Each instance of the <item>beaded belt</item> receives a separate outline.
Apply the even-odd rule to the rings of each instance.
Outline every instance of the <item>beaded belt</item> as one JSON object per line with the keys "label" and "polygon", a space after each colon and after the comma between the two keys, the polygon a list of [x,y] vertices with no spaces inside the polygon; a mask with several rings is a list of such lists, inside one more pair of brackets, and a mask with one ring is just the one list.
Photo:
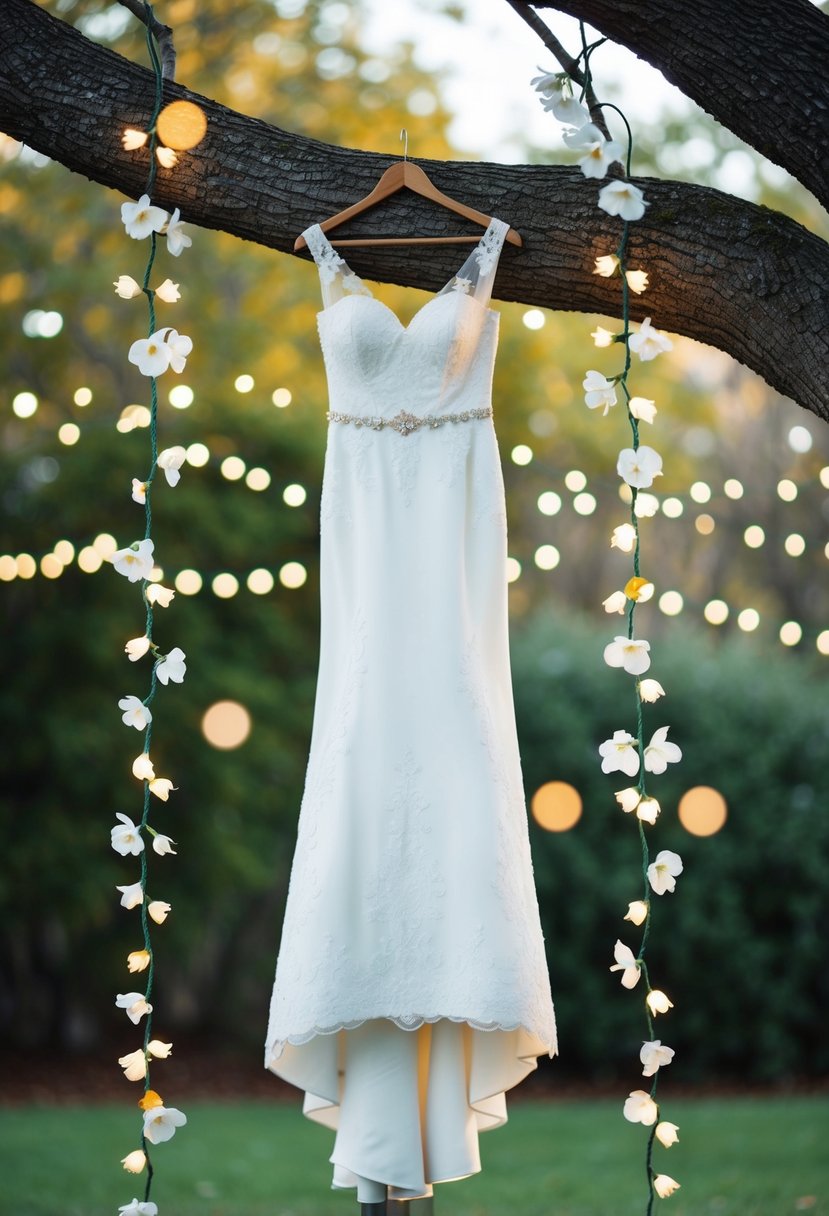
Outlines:
{"label": "beaded belt", "polygon": [[469,410],[453,414],[429,415],[421,417],[402,411],[392,419],[375,416],[359,416],[333,411],[326,412],[327,421],[348,424],[352,424],[357,428],[366,427],[378,431],[389,427],[405,437],[425,426],[434,430],[447,423],[456,423],[492,417],[492,407]]}

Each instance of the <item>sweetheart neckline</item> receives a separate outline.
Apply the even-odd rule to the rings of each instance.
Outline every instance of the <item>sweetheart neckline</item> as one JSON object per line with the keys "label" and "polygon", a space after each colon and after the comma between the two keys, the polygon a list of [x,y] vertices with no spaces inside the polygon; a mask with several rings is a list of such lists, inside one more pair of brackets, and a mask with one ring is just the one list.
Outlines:
{"label": "sweetheart neckline", "polygon": [[383,309],[397,322],[401,333],[408,333],[417,318],[432,304],[441,299],[449,298],[453,295],[458,296],[471,302],[486,313],[497,318],[501,315],[497,310],[490,308],[474,298],[462,292],[439,292],[433,295],[413,314],[408,323],[404,324],[396,312],[382,300],[368,292],[368,294],[357,293],[345,295],[316,313],[317,318],[324,316],[346,301],[360,299],[376,303]]}

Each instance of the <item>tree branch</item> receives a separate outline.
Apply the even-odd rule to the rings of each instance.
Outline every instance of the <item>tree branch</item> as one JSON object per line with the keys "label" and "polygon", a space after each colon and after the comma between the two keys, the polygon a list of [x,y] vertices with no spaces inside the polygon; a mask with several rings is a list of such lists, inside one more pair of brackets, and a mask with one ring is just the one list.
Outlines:
{"label": "tree branch", "polygon": [[824,82],[829,61],[829,18],[807,0],[697,0],[684,4],[672,0],[544,0],[530,0],[536,9],[551,8],[585,21],[654,66],[713,117],[763,155],[783,167],[815,195],[824,207],[829,206],[826,142],[829,102]]}
{"label": "tree branch", "polygon": [[173,41],[173,29],[159,22],[152,12],[141,0],[118,0],[119,4],[126,8],[140,21],[149,28],[158,45],[161,63],[162,77],[171,82],[175,80],[176,54]]}
{"label": "tree branch", "polygon": [[[652,287],[631,305],[634,320],[653,314],[662,328],[706,342],[734,356],[806,408],[829,421],[826,369],[829,364],[829,331],[825,287],[829,274],[829,246],[790,219],[716,191],[678,182],[638,179],[650,203],[645,219],[632,227],[630,264],[648,269]],[[87,177],[136,198],[144,190],[147,150],[126,154],[119,139],[125,126],[145,127],[152,108],[154,82],[151,73],[87,39],[28,0],[4,0],[9,19],[0,26],[0,129]],[[191,97],[208,115],[206,139],[172,171],[159,170],[154,201],[168,208],[180,206],[184,219],[288,253],[304,227],[368,193],[391,158],[321,144],[236,113],[173,84],[164,84],[167,97]],[[524,237],[523,250],[508,249],[501,258],[495,296],[556,309],[620,315],[619,283],[593,275],[593,259],[616,248],[621,225],[596,207],[597,185],[569,167],[423,162],[437,186],[489,213],[506,217]],[[409,249],[356,249],[349,260],[364,277],[434,290],[444,285],[456,267],[453,247],[424,247],[414,259]],[[458,232],[457,217],[406,191],[385,208],[351,223],[352,233],[377,232],[380,221],[390,235]]]}

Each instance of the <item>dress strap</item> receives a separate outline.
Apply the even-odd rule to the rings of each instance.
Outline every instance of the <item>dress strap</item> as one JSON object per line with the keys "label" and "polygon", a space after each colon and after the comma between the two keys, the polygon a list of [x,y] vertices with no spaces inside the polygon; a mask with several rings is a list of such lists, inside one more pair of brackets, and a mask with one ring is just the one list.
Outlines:
{"label": "dress strap", "polygon": [[482,306],[489,307],[497,266],[509,224],[493,216],[483,235],[453,279],[445,286],[439,294],[443,294],[449,291],[461,291],[475,298]]}
{"label": "dress strap", "polygon": [[369,290],[358,276],[354,273],[332,245],[319,224],[313,224],[301,233],[319,269],[324,307],[328,307],[346,295],[351,294],[372,295]]}

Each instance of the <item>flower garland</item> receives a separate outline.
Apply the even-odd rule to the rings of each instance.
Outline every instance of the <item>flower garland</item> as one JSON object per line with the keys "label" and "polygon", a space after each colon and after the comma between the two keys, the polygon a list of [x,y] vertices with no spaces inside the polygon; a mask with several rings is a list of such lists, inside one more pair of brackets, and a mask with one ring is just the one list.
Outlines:
{"label": "flower garland", "polygon": [[[146,617],[144,634],[127,640],[124,651],[133,663],[151,651],[154,661],[147,696],[126,695],[117,702],[125,725],[144,732],[142,750],[132,764],[132,774],[143,785],[143,808],[139,824],[122,812],[116,812],[117,823],[111,830],[111,847],[122,856],[140,856],[140,881],[117,886],[124,909],[140,907],[143,946],[127,954],[128,973],[146,972],[146,990],[117,994],[115,1003],[135,1026],[145,1017],[144,1045],[118,1058],[127,1080],[144,1082],[144,1093],[138,1104],[143,1114],[140,1148],[133,1149],[121,1160],[125,1170],[135,1175],[147,1170],[144,1196],[118,1208],[122,1216],[157,1216],[157,1205],[149,1199],[153,1173],[148,1147],[168,1140],[188,1121],[184,1112],[166,1105],[158,1092],[150,1088],[150,1061],[169,1057],[173,1044],[152,1037],[152,992],[155,962],[150,935],[150,921],[161,926],[172,910],[167,900],[149,898],[147,856],[143,832],[150,834],[154,853],[159,856],[175,855],[174,840],[148,823],[153,796],[166,804],[175,787],[169,777],[157,776],[151,759],[152,713],[150,706],[160,684],[182,683],[186,670],[185,653],[178,645],[163,654],[153,639],[154,606],[168,607],[176,592],[152,580],[155,568],[154,543],[151,537],[151,488],[160,468],[171,487],[178,483],[186,449],[177,446],[157,451],[157,377],[167,371],[183,372],[193,341],[170,327],[156,328],[155,299],[174,304],[180,297],[178,285],[167,279],[157,288],[149,287],[160,234],[165,234],[168,253],[177,258],[193,242],[184,232],[178,207],[171,215],[150,202],[158,163],[170,167],[176,160],[160,155],[155,131],[162,109],[162,72],[150,4],[144,4],[148,50],[155,74],[156,90],[148,137],[150,164],[146,190],[137,203],[123,203],[120,213],[127,235],[136,240],[150,239],[150,248],[142,284],[123,274],[114,284],[117,296],[127,300],[145,294],[148,306],[148,337],[133,342],[126,357],[150,380],[150,468],[146,478],[132,480],[132,500],[145,507],[145,536],[107,556],[117,572],[132,582],[140,582]],[[124,134],[124,149],[131,150],[148,141],[137,142],[133,130]]]}
{"label": "flower garland", "polygon": [[593,94],[589,59],[598,44],[588,46],[581,22],[582,50],[576,62],[583,61],[582,91],[576,99],[570,73],[544,73],[532,80],[544,107],[565,125],[564,143],[581,153],[578,163],[586,178],[604,179],[611,164],[623,163],[626,174],[599,189],[598,207],[624,221],[616,252],[596,257],[594,273],[621,278],[623,330],[615,334],[600,327],[591,335],[597,348],[622,343],[625,353],[623,369],[611,378],[591,368],[583,380],[586,407],[607,413],[618,402],[617,389],[621,389],[633,442],[619,453],[616,470],[630,491],[630,520],[614,528],[610,545],[633,555],[632,577],[602,603],[606,612],[627,615],[627,630],[605,646],[604,659],[609,666],[622,669],[635,679],[636,734],[621,728],[599,746],[602,771],[637,778],[637,784],[618,791],[615,798],[625,813],[635,814],[641,846],[643,886],[642,898],[631,901],[623,919],[643,929],[637,953],[617,939],[611,971],[621,971],[621,985],[632,990],[644,975],[646,990],[644,1005],[647,1033],[640,1052],[643,1077],[652,1078],[650,1090],[633,1089],[623,1106],[624,1118],[651,1128],[647,1141],[648,1215],[652,1212],[654,1195],[664,1198],[673,1194],[681,1184],[653,1167],[654,1138],[667,1148],[678,1141],[678,1126],[663,1119],[655,1097],[659,1070],[671,1063],[675,1051],[654,1037],[654,1017],[673,1007],[663,990],[652,986],[644,956],[652,918],[652,896],[673,892],[684,864],[678,854],[663,849],[651,860],[645,825],[654,826],[661,809],[659,802],[646,791],[646,774],[660,774],[681,758],[680,748],[667,738],[669,726],[658,726],[645,747],[643,704],[656,702],[666,692],[656,679],[642,678],[651,665],[650,644],[635,635],[634,621],[637,605],[653,597],[654,584],[641,574],[639,520],[655,508],[638,503],[639,490],[648,490],[662,471],[662,457],[650,446],[640,443],[639,423],[653,424],[656,413],[655,402],[632,394],[628,383],[634,353],[643,363],[672,348],[671,340],[653,328],[649,317],[632,333],[629,315],[630,292],[642,293],[649,285],[646,272],[628,268],[627,253],[630,224],[642,218],[648,205],[641,190],[630,181],[633,136],[624,113],[612,104],[595,102],[594,110],[613,109],[623,118],[629,142],[624,163],[620,144],[604,136],[582,101]]}

